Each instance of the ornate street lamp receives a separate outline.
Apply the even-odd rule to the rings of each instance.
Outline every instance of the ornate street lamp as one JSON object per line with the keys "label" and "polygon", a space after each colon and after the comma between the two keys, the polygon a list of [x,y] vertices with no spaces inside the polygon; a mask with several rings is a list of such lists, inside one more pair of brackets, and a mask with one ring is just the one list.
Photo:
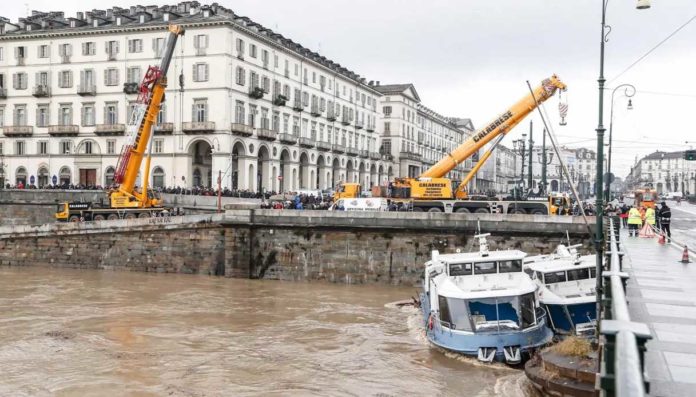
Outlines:
{"label": "ornate street lamp", "polygon": [[611,168],[612,150],[613,111],[614,105],[614,95],[619,88],[624,88],[624,96],[629,98],[627,109],[632,111],[633,105],[630,98],[634,96],[636,92],[636,90],[634,86],[630,84],[621,84],[612,90],[610,113],[609,143],[607,169],[607,176],[605,194],[605,199],[607,202],[611,201],[611,193],[610,186],[612,182]]}

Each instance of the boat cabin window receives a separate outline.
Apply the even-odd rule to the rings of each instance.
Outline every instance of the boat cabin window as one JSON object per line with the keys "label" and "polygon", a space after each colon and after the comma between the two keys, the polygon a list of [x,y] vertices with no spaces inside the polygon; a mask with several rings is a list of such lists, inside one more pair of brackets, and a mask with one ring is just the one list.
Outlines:
{"label": "boat cabin window", "polygon": [[476,262],[478,263],[474,263],[474,274],[489,274],[496,273],[497,269],[496,268],[496,262]]}
{"label": "boat cabin window", "polygon": [[577,269],[569,270],[567,272],[567,277],[568,281],[573,281],[578,280],[589,279],[589,269],[587,268],[581,268]]}
{"label": "boat cabin window", "polygon": [[531,278],[533,278],[534,271],[532,269],[526,268],[525,267],[524,272]]}
{"label": "boat cabin window", "polygon": [[506,260],[504,261],[499,261],[499,273],[518,272],[522,271],[522,261],[520,260]]}
{"label": "boat cabin window", "polygon": [[443,327],[459,330],[469,331],[471,330],[471,326],[467,308],[467,301],[463,299],[451,298],[447,298],[439,295],[438,299],[440,307],[440,320]]}
{"label": "boat cabin window", "polygon": [[596,268],[590,268],[590,278],[596,278]]}
{"label": "boat cabin window", "polygon": [[447,298],[443,296],[438,295],[438,299],[440,314],[440,321],[442,322],[449,323],[453,322],[451,320],[450,312],[447,300]]}
{"label": "boat cabin window", "polygon": [[519,330],[519,315],[518,311],[519,307],[518,297],[497,297],[495,298],[486,298],[471,300],[468,302],[472,321],[476,331]]}
{"label": "boat cabin window", "polygon": [[471,275],[472,273],[472,264],[470,263],[453,263],[449,265],[449,274],[450,276],[454,276]]}
{"label": "boat cabin window", "polygon": [[550,284],[564,282],[566,281],[566,276],[565,271],[559,271],[555,272],[552,272],[544,273],[544,283],[546,284]]}
{"label": "boat cabin window", "polygon": [[525,295],[521,296],[520,301],[520,307],[522,315],[522,329],[527,328],[535,324],[535,315],[534,294],[530,293]]}

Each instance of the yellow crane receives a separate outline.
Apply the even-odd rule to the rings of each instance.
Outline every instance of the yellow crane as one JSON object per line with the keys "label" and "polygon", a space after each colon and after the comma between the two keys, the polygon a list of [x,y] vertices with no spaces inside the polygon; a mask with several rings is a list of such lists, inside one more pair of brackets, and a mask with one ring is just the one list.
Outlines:
{"label": "yellow crane", "polygon": [[[148,188],[150,165],[150,156],[148,152],[151,144],[152,130],[160,110],[167,84],[167,72],[173,56],[178,37],[184,34],[184,29],[177,25],[169,25],[160,66],[150,66],[147,71],[139,88],[138,100],[128,122],[126,141],[122,149],[113,180],[119,185],[109,192],[109,202],[107,206],[101,203],[67,202],[59,204],[55,216],[58,221],[100,220],[125,218],[148,217],[154,216],[165,210],[161,202]],[[140,171],[143,159],[146,159],[142,189],[137,190],[135,185]]]}
{"label": "yellow crane", "polygon": [[[504,112],[487,124],[437,163],[415,178],[397,178],[391,184],[390,197],[399,200],[410,200],[414,211],[449,212],[487,212],[548,213],[548,204],[531,202],[527,203],[488,203],[470,204],[451,202],[453,200],[467,198],[466,185],[491,154],[497,144],[507,134],[531,112],[555,94],[557,90],[565,91],[568,87],[556,76],[545,79],[530,93],[524,96]],[[458,165],[468,159],[493,139],[497,139],[496,143],[488,150],[460,185],[453,189],[451,180],[444,176]],[[343,198],[358,197],[361,189],[358,183],[343,183],[338,186],[334,199]]]}

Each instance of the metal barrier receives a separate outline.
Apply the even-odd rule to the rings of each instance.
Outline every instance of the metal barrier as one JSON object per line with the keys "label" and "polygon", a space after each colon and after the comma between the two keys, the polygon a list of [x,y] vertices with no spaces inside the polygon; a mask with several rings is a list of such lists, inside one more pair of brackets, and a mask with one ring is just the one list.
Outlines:
{"label": "metal barrier", "polygon": [[603,396],[632,397],[638,397],[645,396],[649,391],[649,384],[644,378],[644,363],[645,343],[652,338],[648,327],[645,323],[631,322],[625,292],[625,288],[628,274],[622,271],[622,254],[619,250],[618,231],[617,220],[609,218],[607,223],[608,229],[605,234],[608,238],[608,245],[605,268],[602,274],[604,281],[603,310],[604,315],[600,323],[601,366],[600,371],[600,386]]}

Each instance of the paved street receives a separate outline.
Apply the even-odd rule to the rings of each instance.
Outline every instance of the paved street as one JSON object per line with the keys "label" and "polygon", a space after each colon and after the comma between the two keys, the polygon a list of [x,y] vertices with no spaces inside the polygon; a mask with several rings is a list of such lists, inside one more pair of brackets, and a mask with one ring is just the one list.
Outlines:
{"label": "paved street", "polygon": [[[681,258],[681,250],[672,245],[660,245],[655,238],[629,238],[624,230],[621,236],[626,257],[624,261],[624,269],[631,274],[627,288],[631,320],[648,324],[654,339],[648,342],[646,356],[647,376],[651,384],[651,396],[692,396],[696,381],[696,341],[693,337],[696,331],[696,262],[686,265],[679,262]],[[673,219],[676,225],[673,235],[677,238],[686,238],[687,230],[693,230],[696,217],[696,207],[683,202],[678,211],[673,209]],[[696,241],[692,235],[691,241]]]}
{"label": "paved street", "polygon": [[673,201],[668,201],[667,203],[672,210],[672,233],[675,240],[681,243],[687,244],[692,250],[696,249],[696,206],[683,201],[680,206]]}

